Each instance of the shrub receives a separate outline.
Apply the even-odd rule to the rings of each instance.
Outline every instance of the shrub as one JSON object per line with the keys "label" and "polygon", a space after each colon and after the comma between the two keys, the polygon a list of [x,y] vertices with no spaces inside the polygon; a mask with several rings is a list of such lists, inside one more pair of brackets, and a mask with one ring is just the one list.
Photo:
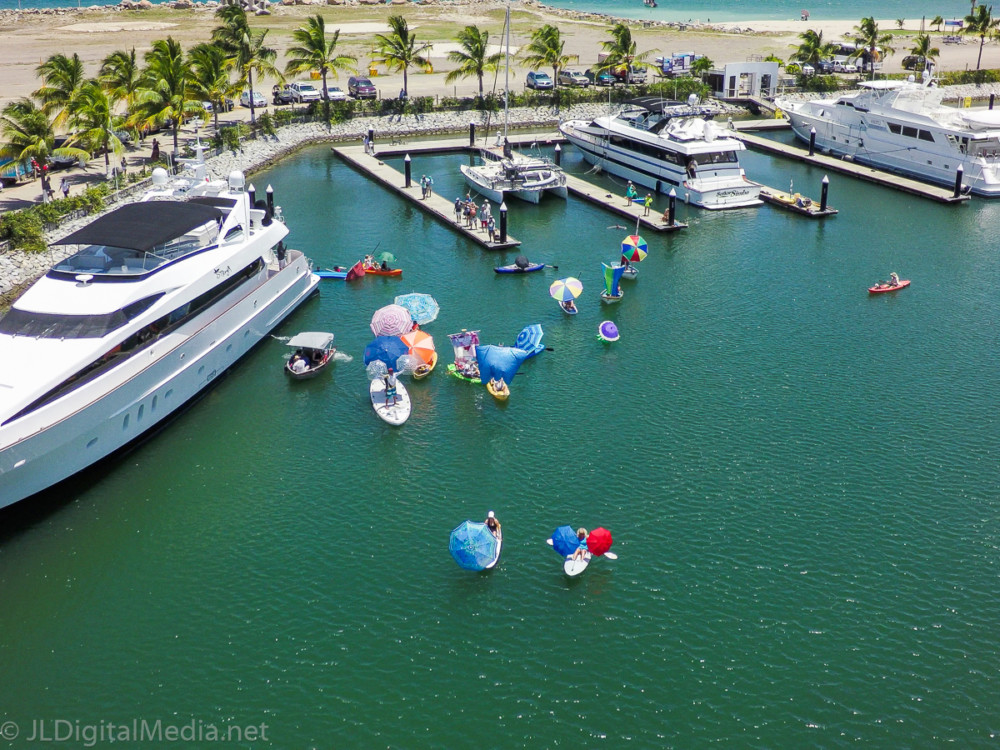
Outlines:
{"label": "shrub", "polygon": [[263,134],[273,136],[275,135],[275,126],[273,117],[269,112],[265,111],[257,120],[257,125],[259,129]]}
{"label": "shrub", "polygon": [[41,218],[30,209],[8,212],[0,219],[0,236],[9,241],[12,247],[30,253],[44,252],[46,248],[43,236],[43,224]]}

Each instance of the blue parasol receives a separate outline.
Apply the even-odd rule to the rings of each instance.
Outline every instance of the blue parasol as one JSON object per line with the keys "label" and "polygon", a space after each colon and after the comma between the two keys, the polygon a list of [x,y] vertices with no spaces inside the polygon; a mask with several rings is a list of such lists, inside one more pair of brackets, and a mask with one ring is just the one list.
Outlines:
{"label": "blue parasol", "polygon": [[516,374],[521,364],[529,355],[525,351],[515,347],[507,347],[492,345],[479,345],[476,349],[476,357],[479,367],[481,383],[486,384],[493,379],[502,380],[509,385]]}
{"label": "blue parasol", "polygon": [[406,344],[397,336],[378,336],[365,347],[363,359],[366,366],[376,360],[383,362],[387,368],[397,369],[399,358],[407,354],[409,350]]}
{"label": "blue parasol", "polygon": [[557,528],[552,534],[550,540],[555,551],[562,556],[570,555],[578,548],[579,542],[576,531],[570,525],[565,525]]}
{"label": "blue parasol", "polygon": [[431,295],[420,293],[410,293],[394,297],[394,303],[407,309],[410,313],[412,320],[420,325],[429,323],[436,319],[440,309],[439,305]]}
{"label": "blue parasol", "polygon": [[514,346],[527,352],[529,357],[534,356],[544,350],[544,346],[542,343],[543,331],[540,324],[532,324],[525,327],[518,335]]}
{"label": "blue parasol", "polygon": [[466,520],[451,532],[449,547],[449,551],[460,567],[469,570],[484,570],[493,560],[496,556],[497,546],[497,539],[484,523]]}

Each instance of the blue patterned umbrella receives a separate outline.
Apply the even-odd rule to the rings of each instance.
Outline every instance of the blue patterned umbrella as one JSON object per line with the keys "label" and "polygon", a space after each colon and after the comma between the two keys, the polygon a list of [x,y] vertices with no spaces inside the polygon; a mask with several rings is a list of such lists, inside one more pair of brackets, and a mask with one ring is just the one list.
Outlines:
{"label": "blue patterned umbrella", "polygon": [[407,309],[410,313],[412,320],[421,325],[432,322],[439,315],[440,306],[430,294],[416,293],[395,296],[394,303]]}
{"label": "blue patterned umbrella", "polygon": [[540,324],[532,324],[527,326],[518,334],[515,345],[516,347],[528,352],[529,356],[534,356],[544,350],[544,346],[542,343],[543,331]]}
{"label": "blue patterned umbrella", "polygon": [[493,560],[496,555],[497,545],[497,539],[484,523],[466,520],[451,532],[449,547],[450,552],[460,567],[469,570],[484,570]]}
{"label": "blue patterned umbrella", "polygon": [[578,548],[579,542],[576,531],[569,525],[559,526],[553,533],[550,540],[555,551],[562,556],[570,555]]}

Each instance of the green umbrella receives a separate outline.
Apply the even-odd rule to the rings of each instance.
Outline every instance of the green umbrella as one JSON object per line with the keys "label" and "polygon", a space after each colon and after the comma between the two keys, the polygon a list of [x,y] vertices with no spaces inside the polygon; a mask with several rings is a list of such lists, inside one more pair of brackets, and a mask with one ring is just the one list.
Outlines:
{"label": "green umbrella", "polygon": [[396,261],[396,257],[392,253],[387,251],[384,251],[375,257],[379,261],[384,261],[387,263],[392,263]]}

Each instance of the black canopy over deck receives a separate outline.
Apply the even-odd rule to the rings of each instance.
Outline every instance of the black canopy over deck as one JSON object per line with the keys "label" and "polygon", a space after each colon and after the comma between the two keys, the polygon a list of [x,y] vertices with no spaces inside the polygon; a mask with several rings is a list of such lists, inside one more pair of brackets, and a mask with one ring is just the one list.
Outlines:
{"label": "black canopy over deck", "polygon": [[150,201],[128,204],[105,215],[85,227],[52,244],[59,245],[78,244],[107,246],[134,250],[145,253],[209,222],[225,216],[225,212],[216,207],[199,203],[168,201]]}

